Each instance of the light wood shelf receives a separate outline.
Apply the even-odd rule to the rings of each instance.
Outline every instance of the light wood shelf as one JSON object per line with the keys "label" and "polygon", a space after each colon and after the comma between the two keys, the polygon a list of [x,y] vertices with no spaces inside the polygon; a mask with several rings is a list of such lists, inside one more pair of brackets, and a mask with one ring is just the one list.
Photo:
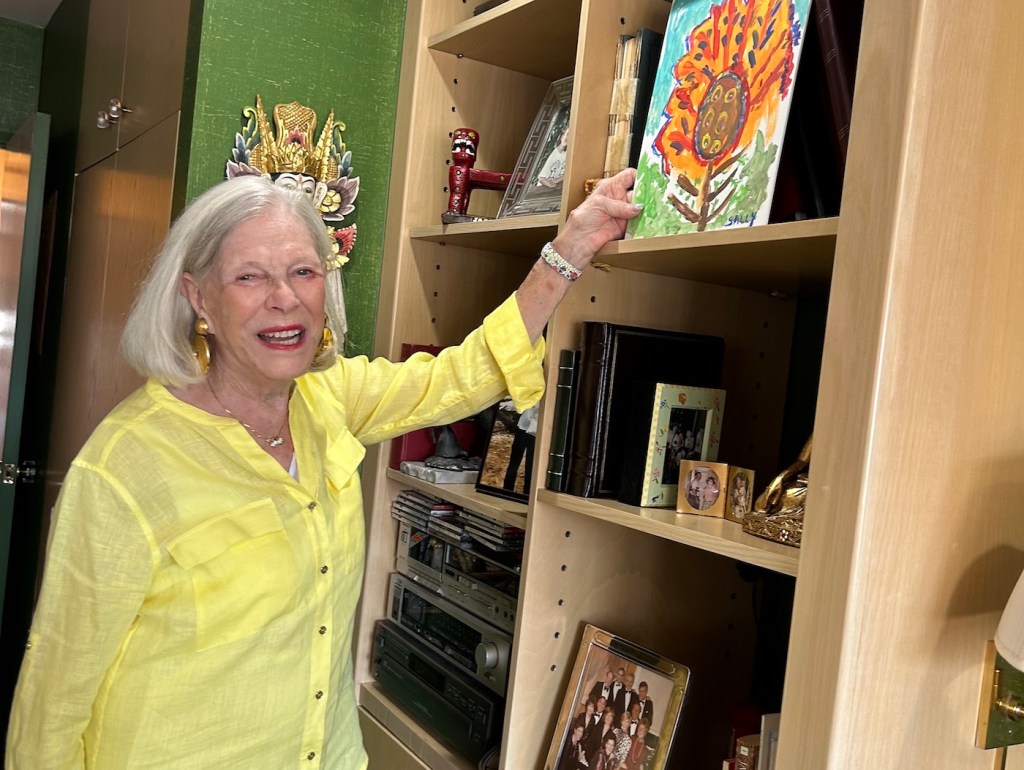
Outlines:
{"label": "light wood shelf", "polygon": [[556,236],[557,232],[559,213],[550,214],[530,215],[448,225],[434,225],[411,228],[409,238],[436,243],[536,258],[542,245]]}
{"label": "light wood shelf", "polygon": [[473,484],[437,484],[408,475],[392,468],[387,468],[387,478],[407,488],[412,488],[443,499],[467,509],[499,520],[506,524],[525,529],[528,507],[524,504],[478,493]]}
{"label": "light wood shelf", "polygon": [[549,81],[572,74],[575,64],[580,0],[508,0],[504,4],[429,37],[428,47],[433,50],[448,53],[538,77]]}
{"label": "light wood shelf", "polygon": [[359,705],[395,736],[402,744],[431,768],[445,768],[445,770],[476,770],[476,764],[468,761],[431,736],[429,731],[424,729],[386,695],[376,683],[370,682],[359,686]]}
{"label": "light wood shelf", "polygon": [[607,499],[586,498],[539,489],[539,500],[561,508],[686,545],[792,576],[797,576],[799,564],[799,549],[765,540],[743,532],[739,524],[719,518],[677,513],[672,509],[635,507]]}
{"label": "light wood shelf", "polygon": [[[616,241],[604,248],[595,261],[612,267],[744,289],[768,292],[776,296],[816,295],[827,294],[830,284],[838,222],[838,217],[824,218],[738,229],[722,230],[654,238]],[[559,214],[548,214],[498,219],[480,222],[412,228],[410,235],[413,239],[535,258],[541,245],[556,236]]]}
{"label": "light wood shelf", "polygon": [[633,239],[611,242],[596,259],[615,267],[743,289],[766,291],[773,294],[789,296],[827,293],[830,285],[838,223],[838,217],[825,218],[646,239]]}

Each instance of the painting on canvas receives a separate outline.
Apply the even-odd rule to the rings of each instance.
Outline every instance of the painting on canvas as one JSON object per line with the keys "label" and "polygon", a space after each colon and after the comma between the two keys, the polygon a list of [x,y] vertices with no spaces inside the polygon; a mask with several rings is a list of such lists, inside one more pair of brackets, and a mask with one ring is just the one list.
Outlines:
{"label": "painting on canvas", "polygon": [[644,205],[643,213],[629,223],[629,237],[648,237],[767,223],[811,0],[673,0],[646,126],[633,200]]}

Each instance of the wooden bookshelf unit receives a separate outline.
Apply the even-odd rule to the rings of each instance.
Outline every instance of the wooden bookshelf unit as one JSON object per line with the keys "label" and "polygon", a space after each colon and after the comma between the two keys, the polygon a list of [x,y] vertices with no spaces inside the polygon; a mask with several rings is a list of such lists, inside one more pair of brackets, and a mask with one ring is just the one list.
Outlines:
{"label": "wooden bookshelf unit", "polygon": [[[867,3],[841,216],[610,244],[598,258],[608,270],[588,269],[559,308],[546,333],[548,391],[555,390],[559,350],[577,346],[582,321],[599,320],[716,335],[726,340],[722,386],[728,394],[719,458],[756,471],[756,492],[795,457],[811,425],[815,438],[804,545],[798,550],[746,535],[737,524],[549,492],[543,488],[552,421],[552,398],[542,402],[530,505],[507,504],[463,486],[430,485],[387,468],[388,446],[369,451],[363,470],[367,512],[367,568],[354,660],[372,767],[472,768],[433,739],[379,690],[371,674],[372,623],[386,614],[388,576],[394,567],[395,524],[389,506],[402,489],[416,488],[525,528],[527,534],[500,765],[503,770],[534,770],[543,764],[584,625],[589,622],[686,664],[694,672],[675,765],[717,770],[726,754],[731,713],[766,667],[784,685],[778,766],[782,770],[847,770],[926,766],[989,770],[992,760],[971,745],[983,645],[1024,562],[1018,488],[1024,445],[1024,339],[1016,312],[1024,286],[1017,246],[1024,238],[1017,210],[1024,198],[1024,161],[1013,151],[979,159],[980,139],[948,106],[966,88],[987,148],[1014,147],[1019,97],[996,88],[1024,21],[1024,6],[998,0],[984,12],[917,0]],[[664,30],[670,4],[662,0],[510,0],[474,17],[472,0],[408,0],[375,353],[397,359],[402,343],[456,344],[511,292],[584,194],[584,181],[601,175],[614,53],[618,36],[646,26]],[[562,213],[443,226],[452,130],[465,126],[480,131],[479,169],[512,169],[550,82],[575,76]],[[793,614],[766,628],[754,615],[764,575],[775,591],[789,592]],[[494,217],[501,193],[476,191],[469,213]],[[789,653],[762,658],[765,641]]]}

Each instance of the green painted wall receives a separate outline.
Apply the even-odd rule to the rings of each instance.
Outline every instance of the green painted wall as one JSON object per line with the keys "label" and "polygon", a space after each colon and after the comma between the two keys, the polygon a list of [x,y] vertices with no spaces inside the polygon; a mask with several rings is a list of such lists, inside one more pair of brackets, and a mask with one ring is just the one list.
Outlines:
{"label": "green painted wall", "polygon": [[42,29],[0,18],[0,146],[4,146],[24,121],[28,114],[37,111],[38,105],[44,34]]}
{"label": "green painted wall", "polygon": [[193,109],[185,196],[188,201],[222,179],[244,107],[253,104],[259,92],[269,114],[274,104],[298,101],[318,112],[318,133],[330,109],[345,126],[344,139],[352,154],[353,175],[361,178],[355,212],[344,221],[358,224],[358,239],[345,270],[346,301],[350,327],[347,354],[371,353],[374,336],[406,0],[335,0],[328,2],[293,0],[258,4],[241,0],[204,0],[194,86],[194,104],[186,106],[185,113]]}

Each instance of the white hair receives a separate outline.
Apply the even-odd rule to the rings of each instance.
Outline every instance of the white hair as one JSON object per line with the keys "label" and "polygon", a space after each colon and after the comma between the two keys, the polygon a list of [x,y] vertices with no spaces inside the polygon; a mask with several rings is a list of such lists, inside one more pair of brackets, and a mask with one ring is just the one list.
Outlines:
{"label": "white hair", "polygon": [[[196,316],[191,305],[181,291],[183,273],[188,273],[200,282],[211,272],[225,238],[240,224],[269,210],[278,209],[290,212],[307,232],[323,264],[332,254],[332,244],[322,220],[307,198],[301,194],[275,187],[269,179],[253,175],[237,177],[218,184],[201,195],[185,208],[172,226],[128,315],[122,335],[122,350],[127,361],[139,373],[169,387],[176,387],[201,381],[203,377],[191,345]],[[325,312],[336,338],[335,349],[318,359],[311,370],[324,370],[335,363],[337,349],[343,344],[346,328],[340,270],[328,271],[325,281]]]}

